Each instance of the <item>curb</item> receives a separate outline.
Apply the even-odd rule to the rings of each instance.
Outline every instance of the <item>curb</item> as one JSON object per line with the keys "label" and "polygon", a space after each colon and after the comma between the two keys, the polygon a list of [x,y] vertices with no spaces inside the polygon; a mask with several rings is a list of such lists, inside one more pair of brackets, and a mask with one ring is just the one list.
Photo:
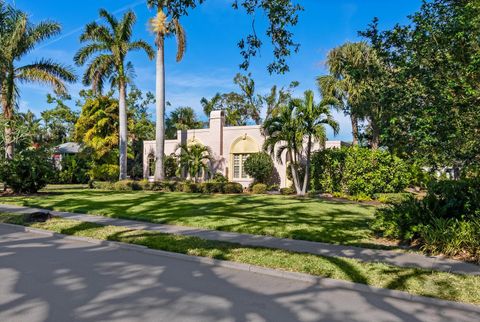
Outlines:
{"label": "curb", "polygon": [[470,304],[432,298],[418,295],[414,295],[400,291],[379,288],[357,283],[316,276],[303,273],[291,272],[272,269],[254,265],[214,259],[206,257],[195,256],[153,249],[149,248],[145,246],[111,241],[106,241],[84,237],[71,236],[40,229],[17,225],[4,223],[0,223],[0,225],[7,226],[21,232],[27,232],[39,234],[51,237],[56,237],[68,240],[86,242],[92,244],[130,251],[137,251],[145,254],[213,266],[254,273],[271,277],[282,278],[294,281],[315,284],[325,287],[334,288],[341,288],[349,290],[365,292],[381,296],[385,296],[429,305],[433,305],[442,308],[452,308],[462,310],[467,310],[480,313],[480,306]]}

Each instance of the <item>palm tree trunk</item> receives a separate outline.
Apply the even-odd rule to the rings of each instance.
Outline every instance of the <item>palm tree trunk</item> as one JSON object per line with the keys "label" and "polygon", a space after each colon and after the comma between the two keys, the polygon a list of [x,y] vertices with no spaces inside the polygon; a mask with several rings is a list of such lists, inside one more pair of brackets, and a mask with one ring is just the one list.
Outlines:
{"label": "palm tree trunk", "polygon": [[14,152],[13,131],[12,125],[13,117],[13,108],[8,90],[13,91],[13,86],[9,86],[5,84],[2,87],[1,98],[1,102],[3,110],[4,118],[6,122],[4,131],[5,157],[8,161],[9,160],[13,159]]}
{"label": "palm tree trunk", "polygon": [[293,154],[292,151],[289,151],[290,159],[290,167],[294,184],[297,194],[300,190],[300,187],[297,169],[296,168],[296,162],[293,158]]}
{"label": "palm tree trunk", "polygon": [[164,180],[165,176],[164,171],[164,163],[165,129],[165,74],[164,51],[164,35],[159,34],[157,37],[157,46],[156,69],[156,146],[155,157],[156,159],[154,181],[158,182],[159,181]]}
{"label": "palm tree trunk", "polygon": [[373,150],[377,150],[379,148],[380,142],[380,131],[375,121],[374,120],[370,120],[371,134],[372,135],[371,142],[371,147]]}
{"label": "palm tree trunk", "polygon": [[308,139],[307,148],[306,163],[305,174],[302,191],[299,195],[304,196],[306,195],[308,191],[308,187],[310,179],[310,166],[312,139],[311,135],[309,135]]}
{"label": "palm tree trunk", "polygon": [[124,80],[120,80],[119,89],[119,148],[120,152],[119,161],[119,165],[120,171],[119,180],[125,180],[127,177],[127,135],[128,137],[127,128],[127,119],[126,96],[126,86]]}
{"label": "palm tree trunk", "polygon": [[353,142],[351,143],[355,146],[357,146],[359,142],[359,134],[358,123],[358,119],[356,115],[352,114],[350,116],[351,119],[352,129]]}

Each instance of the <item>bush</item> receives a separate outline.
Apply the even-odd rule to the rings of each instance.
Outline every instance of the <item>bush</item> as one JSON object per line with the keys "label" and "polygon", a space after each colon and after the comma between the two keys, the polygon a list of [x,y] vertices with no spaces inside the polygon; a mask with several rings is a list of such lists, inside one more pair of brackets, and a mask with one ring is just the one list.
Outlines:
{"label": "bush", "polygon": [[1,166],[0,173],[0,181],[4,182],[6,186],[11,188],[15,193],[34,193],[46,186],[53,175],[53,164],[46,151],[40,150],[26,149],[15,154],[13,160],[5,160]]}
{"label": "bush", "polygon": [[442,181],[431,184],[427,194],[423,200],[418,200],[411,196],[407,197],[404,201],[380,208],[376,212],[372,228],[384,236],[399,239],[405,242],[416,241],[423,249],[433,253],[442,253],[448,255],[457,255],[466,253],[480,261],[479,237],[480,233],[480,185],[478,179],[456,181]]}
{"label": "bush", "polygon": [[140,189],[140,190],[144,190],[146,191],[153,190],[153,183],[146,179],[145,179],[138,181],[138,185]]}
{"label": "bush", "polygon": [[267,186],[266,184],[258,183],[252,187],[252,193],[255,194],[265,194],[267,191]]}
{"label": "bush", "polygon": [[409,193],[378,193],[373,196],[373,198],[379,202],[387,204],[398,203],[400,203],[406,200],[411,194]]}
{"label": "bush", "polygon": [[227,194],[236,194],[243,193],[243,186],[239,183],[229,182],[224,185],[224,193]]}
{"label": "bush", "polygon": [[365,195],[371,197],[377,193],[392,193],[401,192],[412,182],[411,169],[405,162],[386,151],[355,147],[337,149],[328,149],[315,153],[312,158],[312,174],[311,185],[313,190],[328,193],[341,192],[352,195]]}
{"label": "bush", "polygon": [[274,184],[267,187],[269,188],[266,190],[271,191],[277,191],[277,193],[280,189],[280,186],[278,184]]}
{"label": "bush", "polygon": [[255,153],[250,155],[247,159],[244,164],[244,168],[247,174],[253,178],[256,183],[261,183],[265,184],[269,182],[271,178],[274,169],[274,165],[271,157],[267,153],[261,152],[259,153]]}
{"label": "bush", "polygon": [[221,182],[207,182],[201,184],[201,192],[204,193],[223,193],[225,184]]}
{"label": "bush", "polygon": [[119,176],[119,166],[115,164],[103,164],[101,165],[94,165],[88,172],[88,174],[92,180],[107,181],[114,182],[118,180]]}
{"label": "bush", "polygon": [[88,183],[90,178],[89,179],[88,170],[89,172],[88,160],[85,155],[81,154],[77,154],[75,155],[67,155],[63,156],[61,164],[60,169],[56,171],[56,177],[54,181],[55,183],[66,184],[79,184]]}
{"label": "bush", "polygon": [[114,183],[110,182],[98,181],[91,180],[89,183],[89,185],[92,189],[107,190],[114,190]]}
{"label": "bush", "polygon": [[296,194],[296,190],[293,188],[281,188],[280,191],[281,194],[284,195],[291,195]]}
{"label": "bush", "polygon": [[196,193],[201,192],[201,188],[199,184],[190,182],[184,182],[178,185],[178,191],[188,193]]}
{"label": "bush", "polygon": [[222,174],[218,172],[216,173],[215,173],[213,177],[209,182],[218,183],[227,183],[228,181],[228,179]]}
{"label": "bush", "polygon": [[175,178],[177,173],[178,168],[179,166],[177,160],[174,156],[165,156],[164,161],[164,165],[165,177],[168,178]]}
{"label": "bush", "polygon": [[135,191],[142,190],[142,188],[140,184],[136,181],[130,180],[123,180],[115,183],[114,182],[113,189],[113,190],[118,191]]}

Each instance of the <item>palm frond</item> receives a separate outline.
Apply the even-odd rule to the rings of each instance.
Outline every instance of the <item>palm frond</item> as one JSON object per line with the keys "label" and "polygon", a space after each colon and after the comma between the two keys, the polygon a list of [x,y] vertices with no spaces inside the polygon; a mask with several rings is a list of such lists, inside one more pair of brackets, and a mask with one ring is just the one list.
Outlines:
{"label": "palm frond", "polygon": [[74,62],[79,66],[84,65],[87,60],[94,54],[98,52],[103,52],[108,50],[110,48],[103,43],[91,43],[82,48],[75,54],[74,58]]}
{"label": "palm frond", "polygon": [[117,29],[113,29],[116,31],[117,37],[125,42],[131,41],[133,25],[135,24],[136,20],[136,16],[134,12],[129,10],[129,11],[124,14],[123,18],[118,25]]}
{"label": "palm frond", "polygon": [[131,42],[129,46],[129,49],[132,50],[144,50],[150,60],[154,59],[155,55],[155,52],[153,48],[145,41],[141,40],[136,40],[138,41]]}
{"label": "palm frond", "polygon": [[187,44],[186,33],[183,27],[180,23],[178,19],[173,19],[172,22],[174,26],[176,39],[177,43],[177,50],[176,61],[179,62],[182,60],[186,51]]}

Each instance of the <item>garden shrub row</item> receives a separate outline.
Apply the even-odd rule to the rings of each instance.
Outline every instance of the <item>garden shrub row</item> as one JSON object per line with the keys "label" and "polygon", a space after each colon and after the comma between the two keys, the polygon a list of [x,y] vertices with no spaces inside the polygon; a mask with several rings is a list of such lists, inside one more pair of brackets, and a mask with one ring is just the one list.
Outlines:
{"label": "garden shrub row", "polygon": [[315,153],[312,157],[312,171],[311,188],[315,191],[326,193],[332,193],[339,192],[351,195],[361,195],[372,197],[378,193],[393,193],[400,192],[406,188],[412,181],[411,168],[402,160],[386,151],[380,150],[374,150],[358,147],[346,147],[339,149],[326,149]]}
{"label": "garden shrub row", "polygon": [[466,256],[480,262],[480,179],[467,179],[458,181],[447,180],[431,183],[426,196],[421,201],[412,196],[384,208],[379,208],[376,212],[372,228],[383,236],[397,239],[405,242],[419,244],[423,250],[436,254],[440,253],[451,256]]}
{"label": "garden shrub row", "polygon": [[226,182],[213,182],[195,183],[187,181],[173,181],[151,182],[144,180],[140,181],[124,180],[115,182],[116,183],[95,181],[90,184],[91,188],[104,190],[125,191],[135,191],[139,190],[152,191],[175,192],[198,193],[214,193],[235,194],[243,193],[243,187],[240,183]]}

